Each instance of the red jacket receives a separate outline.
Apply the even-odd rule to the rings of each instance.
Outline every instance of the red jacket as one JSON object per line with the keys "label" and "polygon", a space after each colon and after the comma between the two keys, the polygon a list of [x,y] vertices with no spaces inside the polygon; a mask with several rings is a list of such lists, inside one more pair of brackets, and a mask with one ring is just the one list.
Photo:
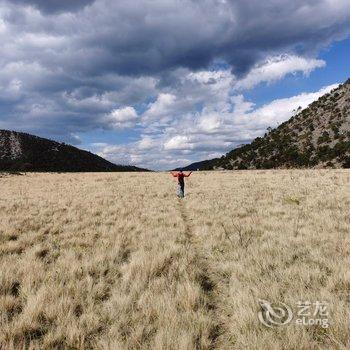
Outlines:
{"label": "red jacket", "polygon": [[171,173],[173,177],[177,177],[178,181],[179,184],[183,185],[184,183],[184,178],[187,177],[188,177],[193,173],[191,172],[187,174],[183,173],[184,172],[179,172],[175,173],[171,172]]}

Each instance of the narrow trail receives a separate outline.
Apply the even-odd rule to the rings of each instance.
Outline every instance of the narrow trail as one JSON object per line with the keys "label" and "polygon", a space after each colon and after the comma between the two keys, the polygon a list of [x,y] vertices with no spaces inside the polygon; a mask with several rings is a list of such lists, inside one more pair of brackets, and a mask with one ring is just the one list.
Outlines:
{"label": "narrow trail", "polygon": [[193,238],[193,228],[191,223],[186,212],[186,209],[182,199],[178,199],[178,204],[181,217],[185,227],[184,232],[184,234],[188,240],[192,242]]}
{"label": "narrow trail", "polygon": [[[178,199],[178,204],[180,215],[184,224],[184,229],[183,233],[185,237],[186,243],[194,256],[196,264],[195,266],[189,265],[189,269],[196,271],[196,279],[200,286],[204,297],[205,308],[210,316],[213,323],[209,333],[208,339],[210,343],[208,349],[213,350],[218,348],[218,340],[220,335],[223,334],[223,329],[221,324],[219,321],[217,298],[217,293],[215,279],[215,272],[208,261],[209,258],[205,255],[205,250],[201,243],[201,240],[193,233],[194,229],[192,222],[187,213],[184,201],[182,199]],[[196,345],[196,349],[201,349],[197,343]]]}

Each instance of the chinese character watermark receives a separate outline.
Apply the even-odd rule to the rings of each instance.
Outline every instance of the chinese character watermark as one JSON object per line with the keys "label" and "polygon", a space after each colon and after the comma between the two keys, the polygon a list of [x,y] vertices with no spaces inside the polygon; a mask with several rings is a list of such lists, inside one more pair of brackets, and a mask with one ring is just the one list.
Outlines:
{"label": "chinese character watermark", "polygon": [[309,301],[298,301],[296,307],[298,312],[293,312],[292,308],[286,304],[281,302],[277,304],[274,304],[265,300],[259,299],[259,304],[261,308],[258,314],[258,317],[261,323],[270,328],[287,325],[293,322],[295,325],[312,326],[320,326],[323,328],[329,328],[328,311],[328,304],[323,301],[317,301],[313,302]]}

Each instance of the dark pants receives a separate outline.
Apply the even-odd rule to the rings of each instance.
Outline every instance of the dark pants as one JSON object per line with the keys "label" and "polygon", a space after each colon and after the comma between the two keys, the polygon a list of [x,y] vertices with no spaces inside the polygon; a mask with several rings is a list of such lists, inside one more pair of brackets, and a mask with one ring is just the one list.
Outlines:
{"label": "dark pants", "polygon": [[177,193],[178,197],[183,198],[184,196],[184,184],[178,184],[178,188]]}

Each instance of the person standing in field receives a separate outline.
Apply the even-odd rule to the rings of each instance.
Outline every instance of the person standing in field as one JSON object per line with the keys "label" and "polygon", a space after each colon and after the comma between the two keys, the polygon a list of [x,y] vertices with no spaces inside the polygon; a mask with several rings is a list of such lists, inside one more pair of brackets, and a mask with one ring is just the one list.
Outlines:
{"label": "person standing in field", "polygon": [[180,172],[175,172],[171,171],[171,173],[173,177],[177,177],[178,181],[178,187],[177,194],[179,198],[183,198],[184,196],[185,181],[184,180],[185,177],[189,177],[192,173],[192,171],[186,175],[186,174],[182,172],[182,170],[178,171]]}

